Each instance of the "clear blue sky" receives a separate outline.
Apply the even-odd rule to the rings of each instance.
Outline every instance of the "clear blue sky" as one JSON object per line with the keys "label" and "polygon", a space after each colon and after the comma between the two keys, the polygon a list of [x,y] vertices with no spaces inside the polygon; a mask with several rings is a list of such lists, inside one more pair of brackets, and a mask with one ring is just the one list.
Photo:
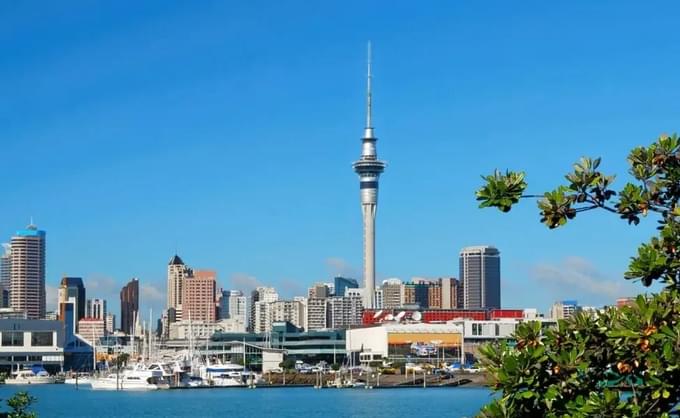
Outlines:
{"label": "clear blue sky", "polygon": [[633,229],[607,215],[584,216],[562,231],[549,231],[540,224],[532,202],[506,215],[477,208],[473,192],[481,183],[479,175],[497,168],[526,169],[532,192],[552,188],[580,155],[603,156],[605,169],[625,177],[625,155],[632,146],[650,143],[659,133],[676,131],[680,99],[678,9],[677,3],[605,2],[441,2],[423,3],[387,1],[303,2],[85,2],[3,2],[0,6],[0,163],[2,174],[0,237],[7,239],[32,217],[48,234],[48,285],[55,287],[63,274],[85,277],[89,296],[106,296],[117,312],[117,289],[132,276],[141,278],[144,305],[159,310],[164,304],[166,264],[176,249],[191,267],[215,269],[224,288],[260,283],[277,286],[285,296],[303,293],[307,285],[335,274],[360,272],[362,237],[357,178],[350,165],[359,155],[364,114],[365,48],[369,38],[374,44],[374,115],[379,155],[389,163],[381,182],[377,229],[377,266],[379,278],[457,276],[459,248],[467,245],[494,244],[502,251],[503,305],[546,309],[554,300],[575,298],[587,304],[611,303],[616,295],[637,292],[641,286],[624,284],[621,275],[638,244],[652,232],[653,224]]}

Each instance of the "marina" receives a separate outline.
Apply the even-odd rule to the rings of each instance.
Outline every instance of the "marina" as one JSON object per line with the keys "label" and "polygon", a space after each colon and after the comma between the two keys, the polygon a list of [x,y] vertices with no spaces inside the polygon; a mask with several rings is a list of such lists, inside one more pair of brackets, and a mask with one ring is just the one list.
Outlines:
{"label": "marina", "polygon": [[[28,392],[38,399],[33,409],[42,417],[67,418],[92,417],[95,410],[98,418],[141,417],[214,417],[233,416],[324,417],[391,417],[400,416],[437,417],[445,416],[458,417],[473,417],[482,405],[489,401],[492,392],[484,388],[429,389],[413,388],[402,389],[398,391],[354,389],[346,390],[316,390],[310,387],[273,388],[266,390],[251,390],[246,388],[205,390],[166,390],[134,392],[118,391],[95,391],[82,386],[79,390],[72,385],[43,385],[27,388]],[[0,398],[6,399],[18,388],[0,385]]]}

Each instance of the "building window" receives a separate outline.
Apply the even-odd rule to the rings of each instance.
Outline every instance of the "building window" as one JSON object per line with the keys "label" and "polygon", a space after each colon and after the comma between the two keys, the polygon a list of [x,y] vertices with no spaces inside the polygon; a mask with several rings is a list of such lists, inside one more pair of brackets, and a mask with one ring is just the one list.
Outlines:
{"label": "building window", "polygon": [[31,346],[53,346],[53,332],[32,332],[31,339]]}
{"label": "building window", "polygon": [[8,331],[2,333],[2,346],[24,346],[24,332],[14,332]]}

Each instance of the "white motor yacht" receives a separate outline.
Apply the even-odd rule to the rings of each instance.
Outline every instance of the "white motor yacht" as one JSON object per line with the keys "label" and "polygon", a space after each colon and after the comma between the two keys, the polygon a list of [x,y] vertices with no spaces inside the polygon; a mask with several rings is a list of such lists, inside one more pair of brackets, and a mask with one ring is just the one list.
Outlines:
{"label": "white motor yacht", "polygon": [[200,367],[200,377],[211,386],[225,387],[246,386],[250,384],[262,383],[260,377],[256,374],[246,369],[241,365],[230,363],[220,364],[222,363],[213,364],[209,363]]}
{"label": "white motor yacht", "polygon": [[67,384],[89,385],[94,376],[90,376],[92,375],[81,373],[77,373],[79,374],[74,374],[64,378],[64,383]]}
{"label": "white motor yacht", "polygon": [[6,379],[5,384],[16,385],[44,384],[50,384],[55,383],[56,379],[54,376],[50,376],[48,372],[43,369],[39,370],[21,370],[13,374],[12,377]]}
{"label": "white motor yacht", "polygon": [[153,390],[169,388],[169,383],[164,379],[162,370],[150,370],[141,366],[137,366],[131,369],[123,369],[119,374],[113,373],[101,378],[91,380],[92,389],[97,390]]}

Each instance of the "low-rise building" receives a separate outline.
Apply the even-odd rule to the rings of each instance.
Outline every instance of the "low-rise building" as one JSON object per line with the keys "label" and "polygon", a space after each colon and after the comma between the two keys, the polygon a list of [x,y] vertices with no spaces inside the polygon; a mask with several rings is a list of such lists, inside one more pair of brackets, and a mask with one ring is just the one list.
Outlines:
{"label": "low-rise building", "polygon": [[185,340],[192,336],[197,340],[210,338],[213,334],[221,332],[228,333],[240,333],[246,331],[246,324],[240,319],[234,318],[217,321],[207,321],[201,320],[195,321],[183,320],[175,322],[169,324],[169,330],[168,335],[170,340]]}
{"label": "low-rise building", "polygon": [[51,320],[5,319],[0,319],[0,371],[10,372],[13,367],[29,367],[37,363],[41,364],[49,371],[53,373],[62,370],[64,363],[64,326],[61,321]]}

